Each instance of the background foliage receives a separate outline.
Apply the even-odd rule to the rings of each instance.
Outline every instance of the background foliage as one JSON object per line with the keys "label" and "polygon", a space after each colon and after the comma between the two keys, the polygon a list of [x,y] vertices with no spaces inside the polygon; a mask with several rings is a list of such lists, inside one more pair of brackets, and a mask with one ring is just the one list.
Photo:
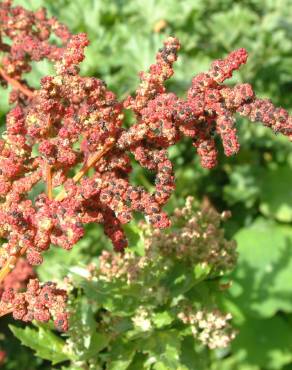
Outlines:
{"label": "background foliage", "polygon": [[[292,171],[292,157],[291,144],[282,137],[276,137],[266,129],[238,118],[238,124],[242,149],[237,157],[227,159],[221,156],[219,166],[211,172],[200,168],[197,157],[188,148],[188,143],[182,144],[171,150],[177,177],[177,189],[169,205],[169,209],[182,205],[187,195],[191,195],[200,200],[205,196],[211,200],[218,210],[231,209],[233,216],[226,224],[227,235],[237,240],[239,256],[237,267],[232,274],[233,283],[228,294],[218,296],[221,306],[234,315],[233,325],[240,330],[230,349],[222,351],[212,351],[185,360],[189,369],[208,370],[239,370],[292,369]],[[283,106],[292,112],[292,4],[290,0],[118,0],[15,0],[15,3],[33,9],[44,6],[70,28],[72,32],[87,32],[91,41],[82,70],[84,74],[94,75],[105,80],[110,88],[121,97],[134,90],[138,82],[137,72],[146,68],[153,62],[155,53],[167,35],[175,35],[181,40],[182,48],[178,62],[175,67],[176,73],[168,87],[182,95],[194,74],[206,70],[211,60],[222,57],[235,48],[246,47],[249,53],[249,61],[234,78],[232,82],[243,81],[251,83],[260,97],[270,97],[275,104]],[[54,251],[47,256],[47,262],[38,269],[41,279],[60,279],[68,273],[78,276],[84,265],[95,259],[104,247],[110,248],[100,229],[89,228],[86,236],[72,252]],[[40,369],[51,368],[49,363],[34,355],[27,347],[20,346],[7,327],[8,319],[1,319],[4,328],[0,344],[8,353],[9,361],[4,365],[5,369]],[[37,355],[57,363],[66,358],[62,340],[45,326],[28,327],[24,330],[14,324],[14,335],[38,342]],[[91,343],[81,344],[79,356],[91,357],[106,346],[106,338],[91,334],[94,306],[83,296],[78,298],[76,318],[81,324],[76,333],[82,333]],[[149,351],[157,351],[157,342],[166,343],[155,356],[164,356],[171,361],[156,369],[180,369],[175,363],[175,353],[179,344],[176,340],[176,333],[170,330],[161,332],[144,344]],[[132,350],[124,343],[123,348],[111,348],[119,361],[113,369],[143,369],[143,358],[135,359],[136,363],[129,368]],[[44,63],[29,76],[37,86],[40,77],[52,72],[51,66]],[[133,176],[136,182],[151,188],[151,177],[137,170]],[[0,107],[2,120],[7,109],[7,92],[1,92]],[[55,351],[55,357],[40,345],[44,339]],[[135,238],[135,224],[129,231]],[[192,344],[185,342],[184,349]]]}

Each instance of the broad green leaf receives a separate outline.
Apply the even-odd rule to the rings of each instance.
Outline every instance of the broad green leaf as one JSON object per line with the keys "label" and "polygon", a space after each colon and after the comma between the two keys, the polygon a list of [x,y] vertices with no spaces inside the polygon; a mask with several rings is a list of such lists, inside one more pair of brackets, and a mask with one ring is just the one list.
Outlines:
{"label": "broad green leaf", "polygon": [[159,328],[171,324],[174,319],[170,312],[165,311],[163,312],[154,313],[152,316],[152,320],[156,327]]}
{"label": "broad green leaf", "polygon": [[136,353],[136,354],[133,359],[131,363],[128,368],[128,370],[146,369],[145,364],[145,362],[147,358],[147,356],[141,353]]}
{"label": "broad green leaf", "polygon": [[131,251],[135,251],[138,255],[144,255],[144,246],[143,233],[142,233],[140,228],[138,227],[136,222],[133,221],[123,226],[125,232],[129,243],[129,248]]}
{"label": "broad green leaf", "polygon": [[191,369],[195,368],[197,370],[207,370],[209,366],[209,354],[207,348],[196,348],[196,345],[195,340],[193,336],[185,336],[181,344],[181,353],[180,360],[183,367],[184,365],[186,369]]}
{"label": "broad green leaf", "polygon": [[142,340],[140,345],[143,352],[149,355],[145,365],[153,364],[153,369],[158,370],[162,370],[166,369],[173,370],[177,370],[181,364],[180,363],[181,340],[179,336],[179,332],[175,330],[170,330],[166,331],[158,331],[148,338],[144,340]]}
{"label": "broad green leaf", "polygon": [[258,198],[258,194],[260,189],[257,179],[256,172],[250,164],[244,164],[246,165],[232,166],[229,172],[229,182],[224,188],[224,197],[226,201],[229,205],[233,205],[239,202],[245,203],[247,207],[253,206],[255,202]]}
{"label": "broad green leaf", "polygon": [[210,370],[261,370],[260,366],[256,365],[249,364],[244,361],[245,357],[245,353],[244,348],[242,348],[234,353],[226,358],[222,359],[214,359],[210,367]]}
{"label": "broad green leaf", "polygon": [[261,183],[262,181],[260,196],[261,201],[260,205],[260,209],[263,214],[269,217],[275,218],[280,221],[285,222],[292,222],[292,170],[289,166],[285,166],[277,169],[264,172],[261,178]]}
{"label": "broad green leaf", "polygon": [[122,340],[118,339],[111,347],[110,351],[107,353],[109,366],[106,368],[109,370],[126,370],[130,364],[135,354],[135,347],[133,343],[131,342],[123,342]]}
{"label": "broad green leaf", "polygon": [[187,266],[184,264],[177,261],[173,268],[169,271],[165,279],[163,279],[163,282],[169,291],[172,297],[176,297],[187,292],[191,289],[208,275],[210,271],[210,267],[206,265],[201,265],[199,264],[193,267]]}
{"label": "broad green leaf", "polygon": [[76,246],[73,250],[69,252],[61,248],[52,246],[50,250],[44,253],[44,263],[37,267],[38,276],[44,281],[55,280],[62,280],[68,273],[69,267],[82,261],[81,249]]}
{"label": "broad green leaf", "polygon": [[249,318],[243,325],[239,327],[239,333],[234,341],[232,345],[232,350],[236,352],[244,352],[244,357],[240,362],[249,365],[258,366],[267,369],[282,369],[282,366],[292,361],[292,334],[291,327],[280,317],[276,316],[269,319],[253,319]]}
{"label": "broad green leaf", "polygon": [[275,223],[259,219],[255,223],[248,228],[243,229],[235,235],[238,243],[238,250],[239,256],[238,265],[232,276],[234,280],[232,287],[229,291],[232,301],[237,304],[241,311],[245,312],[249,315],[264,317],[272,316],[276,311],[281,310],[288,312],[292,312],[292,285],[289,283],[292,279],[292,229],[285,226],[280,226]]}
{"label": "broad green leaf", "polygon": [[24,345],[30,348],[36,352],[36,356],[38,356],[44,359],[50,360],[53,364],[57,364],[64,361],[69,360],[73,357],[66,349],[64,341],[49,330],[42,327],[40,327],[36,330],[31,328],[28,326],[23,329],[9,324],[9,327],[13,333],[22,343]]}
{"label": "broad green leaf", "polygon": [[195,265],[194,269],[193,269],[196,282],[197,283],[203,280],[207,277],[211,270],[211,268],[210,266],[203,263],[202,263]]}

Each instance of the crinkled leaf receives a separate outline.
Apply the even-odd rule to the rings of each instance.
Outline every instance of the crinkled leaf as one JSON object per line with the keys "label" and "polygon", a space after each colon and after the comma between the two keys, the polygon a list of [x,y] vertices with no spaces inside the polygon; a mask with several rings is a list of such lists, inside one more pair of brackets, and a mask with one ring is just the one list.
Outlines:
{"label": "crinkled leaf", "polygon": [[73,343],[73,350],[76,356],[80,360],[86,360],[96,356],[99,352],[107,346],[111,338],[107,334],[102,332],[98,332],[96,328],[96,324],[92,307],[87,300],[83,298],[84,299],[77,299],[72,305],[73,309],[71,313],[69,333],[70,337],[70,342]]}
{"label": "crinkled leaf", "polygon": [[38,356],[44,359],[49,360],[54,364],[57,364],[64,361],[69,360],[73,357],[66,349],[64,341],[59,337],[54,334],[49,330],[42,327],[38,327],[38,329],[33,329],[28,326],[23,329],[9,324],[9,327],[15,336],[20,340],[22,344],[30,348],[36,352],[36,356]]}
{"label": "crinkled leaf", "polygon": [[174,330],[170,330],[166,331],[160,331],[156,332],[151,336],[145,340],[141,341],[141,346],[144,353],[148,354],[148,360],[146,361],[146,365],[153,364],[153,369],[158,370],[162,370],[167,369],[172,370],[177,370],[181,365],[180,361],[181,341],[178,331]]}
{"label": "crinkled leaf", "polygon": [[86,296],[90,299],[95,301],[106,309],[113,313],[128,316],[133,314],[141,303],[141,299],[140,295],[141,291],[141,287],[134,285],[129,287],[122,281],[110,282],[96,281],[82,281],[81,284],[85,292]]}
{"label": "crinkled leaf", "polygon": [[169,291],[172,297],[175,297],[181,294],[183,294],[190,290],[193,286],[197,284],[207,276],[210,271],[210,267],[206,265],[206,266],[199,264],[193,267],[188,267],[184,264],[177,261],[173,268],[169,271],[166,277],[163,282]]}
{"label": "crinkled leaf", "polygon": [[122,340],[118,339],[111,347],[111,348],[107,355],[108,357],[108,362],[109,364],[107,368],[109,370],[126,370],[130,364],[135,354],[135,347],[134,343],[130,342],[123,342]]}

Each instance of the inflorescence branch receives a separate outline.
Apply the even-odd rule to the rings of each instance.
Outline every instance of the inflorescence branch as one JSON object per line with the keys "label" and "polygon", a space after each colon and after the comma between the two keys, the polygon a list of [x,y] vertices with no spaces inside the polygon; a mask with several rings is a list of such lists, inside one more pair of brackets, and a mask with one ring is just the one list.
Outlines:
{"label": "inflorescence branch", "polygon": [[[31,265],[42,264],[42,253],[53,244],[69,250],[84,236],[84,225],[91,223],[102,224],[106,235],[110,238],[116,250],[122,252],[128,244],[122,225],[128,223],[136,211],[143,213],[148,222],[157,230],[170,226],[170,221],[163,209],[175,187],[175,178],[167,149],[178,142],[185,136],[190,137],[204,167],[211,168],[217,164],[217,150],[214,138],[220,136],[225,154],[229,156],[238,152],[239,146],[234,116],[237,112],[253,121],[259,121],[274,131],[292,138],[292,118],[284,108],[277,108],[267,99],[258,99],[249,83],[237,84],[233,88],[223,83],[248,60],[245,48],[232,51],[225,59],[213,61],[209,70],[194,77],[184,99],[166,90],[165,83],[174,74],[173,65],[176,60],[180,44],[177,38],[169,37],[156,55],[156,61],[147,72],[141,72],[140,77],[141,82],[135,94],[120,102],[107,87],[105,83],[97,78],[79,76],[79,65],[84,58],[84,49],[89,43],[86,34],[71,35],[67,28],[54,18],[48,18],[43,8],[35,12],[12,6],[11,1],[1,1],[0,6],[1,29],[0,33],[0,49],[3,55],[0,73],[0,83],[4,86],[11,85],[10,101],[12,107],[6,118],[6,130],[0,141],[0,236],[4,240],[0,257],[0,282],[6,277],[24,254]],[[56,75],[42,78],[40,88],[32,91],[22,75],[31,70],[31,62],[37,62],[46,58],[55,64]],[[151,194],[143,187],[132,184],[130,179],[132,155],[140,166],[155,173],[155,190]],[[32,189],[41,181],[47,184],[47,191],[31,199]],[[125,110],[132,110],[136,121],[128,128],[123,127]],[[53,200],[53,188],[62,186],[63,190]],[[34,292],[41,292],[42,288],[34,282],[30,289]],[[60,39],[59,46],[50,42],[51,34]],[[72,178],[68,175],[78,167],[82,169]],[[28,320],[34,316],[24,313],[18,317]],[[6,38],[10,39],[9,46],[1,41]],[[26,296],[22,296],[23,303],[26,308]]]}
{"label": "inflorescence branch", "polygon": [[18,81],[12,78],[0,67],[0,74],[3,79],[15,89],[18,90],[29,98],[32,98],[33,94],[33,91],[29,89],[29,88],[22,84]]}

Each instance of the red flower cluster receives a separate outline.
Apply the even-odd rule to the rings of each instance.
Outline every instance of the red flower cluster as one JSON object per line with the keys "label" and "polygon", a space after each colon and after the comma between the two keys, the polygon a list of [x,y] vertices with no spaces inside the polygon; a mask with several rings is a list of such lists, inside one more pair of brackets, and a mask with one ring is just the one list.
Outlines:
{"label": "red flower cluster", "polygon": [[12,288],[5,290],[2,295],[0,305],[0,316],[3,313],[12,312],[15,319],[21,320],[27,322],[34,320],[46,322],[53,318],[56,328],[62,331],[66,331],[68,328],[68,314],[66,310],[66,302],[67,298],[66,291],[57,288],[55,283],[49,282],[41,285],[37,279],[31,279],[28,284],[26,292],[20,292],[16,293]]}
{"label": "red flower cluster", "polygon": [[45,322],[52,318],[54,319],[56,327],[60,330],[67,330],[68,326],[68,313],[66,310],[66,302],[67,298],[65,290],[57,289],[56,284],[51,282],[41,285],[36,278],[36,275],[31,265],[24,258],[19,258],[14,269],[4,280],[0,285],[0,316],[8,312],[12,312],[15,319],[20,319],[24,321],[32,321],[33,319]]}
{"label": "red flower cluster", "polygon": [[23,258],[19,258],[14,269],[4,280],[4,281],[0,283],[0,297],[5,290],[8,290],[13,289],[13,290],[18,292],[25,289],[29,280],[36,277],[36,275],[34,271],[32,266],[28,263],[28,261]]}
{"label": "red flower cluster", "polygon": [[[61,43],[66,44],[71,35],[67,28],[61,24],[54,18],[47,19],[44,8],[34,12],[26,10],[20,6],[12,7],[10,0],[0,2],[0,18],[1,22],[0,45],[0,50],[6,54],[1,60],[1,65],[0,74],[2,78],[1,82],[4,86],[10,83],[15,87],[10,96],[11,102],[16,102],[23,101],[26,95],[31,95],[31,91],[22,80],[22,74],[31,71],[31,61],[39,61],[45,59],[55,61],[59,59],[63,53],[63,48],[54,44],[49,41],[50,36],[54,35],[59,39]],[[8,38],[9,44],[3,41]]]}
{"label": "red flower cluster", "polygon": [[[109,91],[102,80],[79,76],[79,64],[84,58],[84,48],[89,44],[85,34],[71,35],[66,28],[53,18],[48,19],[44,11],[31,12],[19,7],[12,7],[10,1],[2,1],[0,5],[1,30],[0,35],[0,49],[4,55],[1,63],[0,78],[3,85],[11,84],[10,102],[15,104],[7,116],[7,129],[0,142],[0,236],[5,240],[0,258],[0,281],[8,274],[19,257],[26,253],[30,264],[40,264],[42,260],[41,252],[49,248],[51,243],[69,250],[83,235],[83,226],[88,223],[101,223],[116,249],[121,251],[128,245],[122,225],[130,221],[134,211],[142,212],[154,227],[164,228],[169,225],[168,217],[162,210],[175,186],[172,164],[168,157],[167,148],[179,141],[184,135],[191,137],[204,167],[211,168],[216,164],[217,152],[214,137],[220,135],[226,156],[236,153],[239,149],[233,115],[237,112],[255,121],[261,121],[276,132],[292,137],[292,119],[284,109],[274,107],[270,101],[256,98],[251,86],[247,84],[239,84],[232,88],[221,84],[247,60],[247,53],[243,48],[229,54],[226,59],[215,61],[207,73],[202,73],[195,77],[184,100],[167,91],[163,83],[173,75],[173,67],[180,45],[176,38],[169,37],[157,54],[155,64],[151,65],[149,72],[140,74],[141,82],[134,97],[130,96],[122,102],[118,101],[113,92]],[[40,90],[31,91],[22,75],[30,70],[32,61],[38,61],[45,58],[55,62],[56,75],[42,78]],[[131,184],[129,178],[131,170],[131,154],[142,167],[155,173],[155,191],[151,194],[142,187]],[[128,129],[122,127],[124,119],[123,109],[132,109],[137,121]],[[32,199],[32,191],[36,184],[43,180],[47,185],[47,191]],[[50,34],[57,36],[62,46],[58,47],[50,42]],[[30,283],[30,292],[43,291],[34,283]],[[61,185],[63,189],[54,199],[53,188]],[[33,317],[22,308],[20,317]],[[22,295],[21,302],[26,305],[26,296]],[[72,179],[69,175],[76,169],[76,174]],[[2,41],[8,38],[9,44]],[[90,169],[90,176],[85,176]]]}

